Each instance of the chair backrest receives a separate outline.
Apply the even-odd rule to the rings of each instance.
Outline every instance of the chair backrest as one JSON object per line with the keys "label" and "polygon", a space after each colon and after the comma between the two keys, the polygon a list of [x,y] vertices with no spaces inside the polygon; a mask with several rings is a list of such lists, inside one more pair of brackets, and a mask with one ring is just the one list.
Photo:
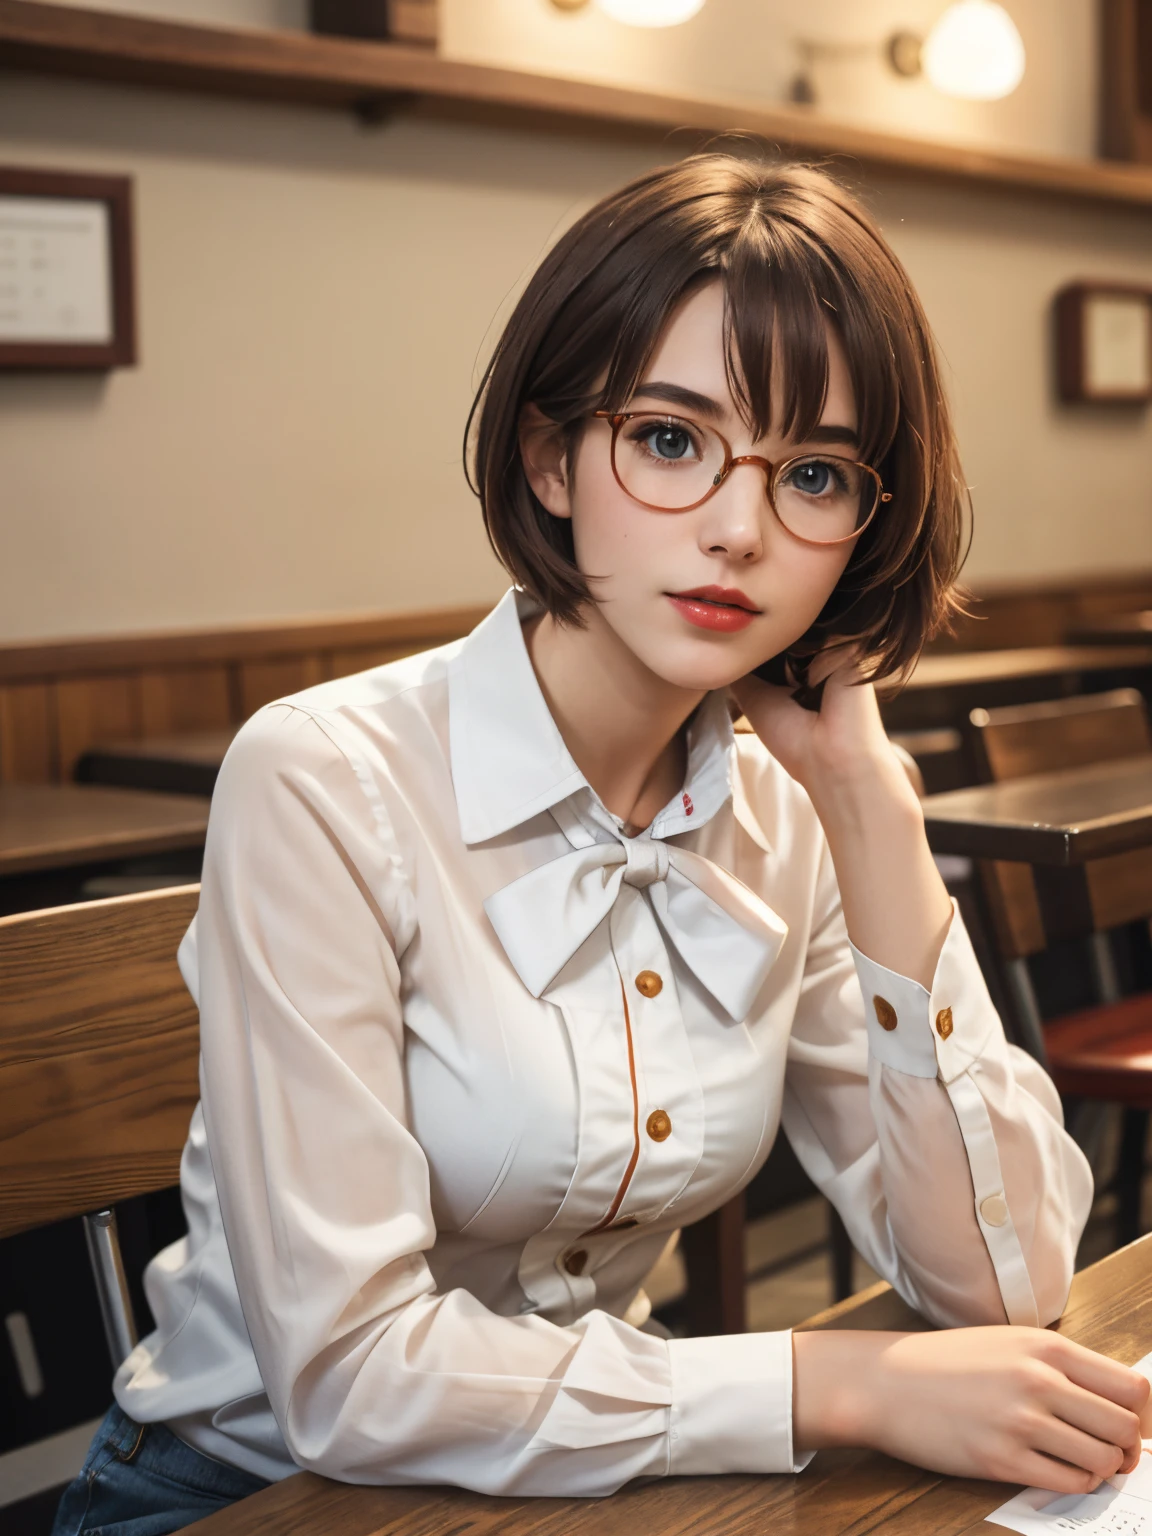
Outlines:
{"label": "chair backrest", "polygon": [[1152,727],[1143,697],[1136,689],[1126,688],[1103,693],[994,709],[974,709],[970,715],[977,762],[987,782],[1001,782],[1040,772],[1076,767],[1152,752]]}
{"label": "chair backrest", "polygon": [[197,907],[199,887],[192,885],[0,918],[0,1237],[175,1184],[191,1114],[198,1098],[198,1016],[175,963],[177,946]]}
{"label": "chair backrest", "polygon": [[[1143,696],[1136,689],[1124,688],[1108,692],[996,709],[974,709],[969,716],[976,761],[987,781],[1000,782],[1043,772],[1086,766],[1152,752],[1152,726]],[[981,861],[981,873],[999,948],[1012,961],[1041,951],[1047,945],[1031,866],[1019,863]],[[1143,849],[1094,861],[1086,871],[1095,928],[1100,931],[1152,914],[1152,852]]]}

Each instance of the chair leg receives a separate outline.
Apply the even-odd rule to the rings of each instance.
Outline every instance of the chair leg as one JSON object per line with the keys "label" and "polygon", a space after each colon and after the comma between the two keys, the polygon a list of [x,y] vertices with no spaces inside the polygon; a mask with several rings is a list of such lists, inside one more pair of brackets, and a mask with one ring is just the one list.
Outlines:
{"label": "chair leg", "polygon": [[115,1212],[110,1208],[86,1214],[83,1218],[86,1240],[112,1365],[115,1371],[136,1345],[138,1336],[117,1236]]}
{"label": "chair leg", "polygon": [[689,1333],[694,1336],[740,1333],[746,1331],[744,1227],[745,1221],[745,1200],[743,1191],[701,1221],[681,1230],[681,1247],[688,1278],[685,1317]]}
{"label": "chair leg", "polygon": [[1117,1197],[1117,1219],[1116,1228],[1117,1246],[1123,1246],[1134,1241],[1142,1234],[1141,1214],[1145,1151],[1149,1112],[1141,1109],[1124,1108],[1116,1183]]}
{"label": "chair leg", "polygon": [[854,1293],[853,1265],[854,1249],[846,1227],[836,1207],[828,1201],[829,1236],[834,1298],[835,1302],[843,1301]]}

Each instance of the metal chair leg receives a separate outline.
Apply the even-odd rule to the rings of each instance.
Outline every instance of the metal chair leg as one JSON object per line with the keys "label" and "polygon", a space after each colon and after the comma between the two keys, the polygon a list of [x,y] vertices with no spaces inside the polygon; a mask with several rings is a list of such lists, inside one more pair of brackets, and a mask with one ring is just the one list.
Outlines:
{"label": "metal chair leg", "polygon": [[1142,1227],[1141,1214],[1145,1151],[1149,1114],[1145,1109],[1124,1108],[1121,1139],[1116,1181],[1117,1203],[1116,1234],[1118,1247],[1134,1241],[1141,1235]]}
{"label": "metal chair leg", "polygon": [[114,1372],[137,1344],[138,1335],[118,1241],[115,1212],[110,1208],[84,1215],[83,1219],[90,1261],[95,1281],[103,1324]]}

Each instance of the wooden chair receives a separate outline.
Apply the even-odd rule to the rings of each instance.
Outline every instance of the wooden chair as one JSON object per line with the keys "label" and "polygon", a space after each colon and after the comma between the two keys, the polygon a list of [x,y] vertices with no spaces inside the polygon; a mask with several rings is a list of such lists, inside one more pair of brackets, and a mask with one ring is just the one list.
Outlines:
{"label": "wooden chair", "polygon": [[[1021,1042],[1047,1065],[1059,1090],[1069,1099],[1119,1103],[1125,1108],[1118,1182],[1118,1231],[1124,1242],[1138,1235],[1145,1135],[1152,1102],[1152,993],[1122,997],[1108,934],[1110,929],[1152,915],[1152,852],[1141,850],[1096,861],[1088,867],[1093,926],[1088,945],[1100,1003],[1043,1024],[1026,960],[1046,948],[1033,871],[1030,865],[985,860],[980,871],[994,936],[1020,1027]],[[1152,751],[1152,730],[1143,697],[1133,688],[1106,693],[970,713],[975,759],[985,781],[1004,781],[1041,772],[1140,755]]]}
{"label": "wooden chair", "polygon": [[0,1238],[79,1214],[83,1221],[113,1368],[135,1347],[136,1329],[116,1232],[115,1202],[175,1185],[192,1112],[198,1099],[199,1016],[176,965],[176,948],[197,907],[199,888],[195,885],[0,918]]}

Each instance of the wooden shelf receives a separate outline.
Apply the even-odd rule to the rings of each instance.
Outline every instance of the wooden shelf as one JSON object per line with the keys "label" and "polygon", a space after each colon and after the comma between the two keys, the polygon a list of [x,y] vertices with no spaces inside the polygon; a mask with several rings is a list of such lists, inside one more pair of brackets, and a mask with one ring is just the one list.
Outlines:
{"label": "wooden shelf", "polygon": [[368,117],[404,112],[541,127],[663,138],[673,135],[678,146],[729,131],[751,133],[791,154],[842,157],[866,167],[988,188],[1152,209],[1152,167],[1000,153],[902,137],[841,124],[796,109],[611,86],[447,60],[416,48],[333,39],[302,33],[213,28],[19,0],[0,0],[0,68],[112,81],[222,95],[352,109]]}

